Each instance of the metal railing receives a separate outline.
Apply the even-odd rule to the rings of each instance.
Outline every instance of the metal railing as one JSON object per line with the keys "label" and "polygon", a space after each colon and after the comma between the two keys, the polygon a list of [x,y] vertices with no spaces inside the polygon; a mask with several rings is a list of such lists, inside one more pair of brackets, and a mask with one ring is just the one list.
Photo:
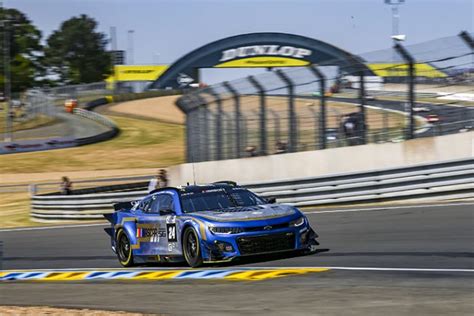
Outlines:
{"label": "metal railing", "polygon": [[[427,164],[363,172],[341,174],[307,178],[255,183],[243,183],[242,186],[246,187],[264,197],[277,197],[277,202],[301,206],[335,205],[349,203],[365,203],[385,201],[413,199],[433,199],[474,198],[474,158]],[[80,190],[71,195],[61,195],[54,193],[32,196],[31,217],[35,220],[47,221],[52,220],[89,220],[102,218],[102,214],[113,211],[113,203],[125,200],[137,200],[147,195],[147,182],[105,186]]]}

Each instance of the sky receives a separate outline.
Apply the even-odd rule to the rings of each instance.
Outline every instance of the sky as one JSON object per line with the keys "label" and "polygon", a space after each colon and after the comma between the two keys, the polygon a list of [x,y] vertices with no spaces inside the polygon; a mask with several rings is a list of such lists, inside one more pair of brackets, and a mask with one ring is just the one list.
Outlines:
{"label": "sky", "polygon": [[[42,32],[45,38],[60,26],[61,22],[75,16],[86,14],[98,20],[100,31],[110,34],[110,26],[116,26],[118,49],[128,50],[127,32],[133,29],[133,64],[171,63],[183,55],[205,44],[233,35],[256,32],[283,32],[306,36],[324,41],[356,54],[387,48],[391,47],[392,18],[390,6],[384,4],[384,0],[192,0],[8,0],[3,0],[4,6],[16,8],[25,13]],[[406,44],[412,44],[446,36],[457,35],[461,30],[474,31],[474,0],[405,0],[405,4],[400,6],[400,33],[408,35]],[[257,70],[240,70],[226,70],[231,77],[239,77]],[[207,74],[212,81],[219,79],[214,70],[208,70]]]}

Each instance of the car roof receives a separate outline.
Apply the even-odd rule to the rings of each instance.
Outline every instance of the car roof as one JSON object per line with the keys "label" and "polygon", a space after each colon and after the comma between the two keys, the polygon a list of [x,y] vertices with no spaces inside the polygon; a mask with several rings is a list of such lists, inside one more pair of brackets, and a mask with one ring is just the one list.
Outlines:
{"label": "car roof", "polygon": [[235,182],[229,181],[222,181],[218,182],[214,182],[216,183],[198,185],[198,184],[189,185],[176,187],[166,187],[157,189],[150,192],[150,194],[151,194],[167,190],[174,190],[180,193],[196,193],[210,190],[221,189],[230,189],[234,187],[238,187],[238,186]]}

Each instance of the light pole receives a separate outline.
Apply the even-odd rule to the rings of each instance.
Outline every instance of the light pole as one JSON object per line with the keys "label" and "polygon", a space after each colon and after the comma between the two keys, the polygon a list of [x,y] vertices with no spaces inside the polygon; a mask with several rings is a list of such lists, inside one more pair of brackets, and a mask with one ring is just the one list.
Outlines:
{"label": "light pole", "polygon": [[[399,22],[400,18],[399,11],[399,5],[405,4],[405,0],[384,0],[384,3],[391,6],[392,14],[392,33],[391,38],[392,38],[394,42],[402,40],[404,40],[404,35],[400,35],[399,32]],[[395,62],[397,58],[397,55],[395,51],[393,53],[393,62]]]}
{"label": "light pole", "polygon": [[133,38],[134,30],[128,30],[128,56],[129,54],[128,60],[128,64],[133,65],[134,63],[134,47]]}
{"label": "light pole", "polygon": [[405,4],[405,0],[384,0],[385,4],[390,5],[392,10],[392,36],[400,35],[399,34],[399,20],[400,16],[398,11],[399,5]]}

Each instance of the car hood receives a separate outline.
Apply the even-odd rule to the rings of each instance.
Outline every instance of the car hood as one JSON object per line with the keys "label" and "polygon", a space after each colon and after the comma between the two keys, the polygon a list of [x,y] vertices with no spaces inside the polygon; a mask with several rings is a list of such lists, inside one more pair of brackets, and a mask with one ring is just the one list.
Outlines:
{"label": "car hood", "polygon": [[242,207],[237,207],[229,208],[213,211],[204,211],[192,213],[192,215],[198,216],[213,221],[223,222],[234,221],[239,221],[262,220],[274,218],[282,217],[295,214],[296,210],[292,206],[286,205],[260,205],[256,206]]}

